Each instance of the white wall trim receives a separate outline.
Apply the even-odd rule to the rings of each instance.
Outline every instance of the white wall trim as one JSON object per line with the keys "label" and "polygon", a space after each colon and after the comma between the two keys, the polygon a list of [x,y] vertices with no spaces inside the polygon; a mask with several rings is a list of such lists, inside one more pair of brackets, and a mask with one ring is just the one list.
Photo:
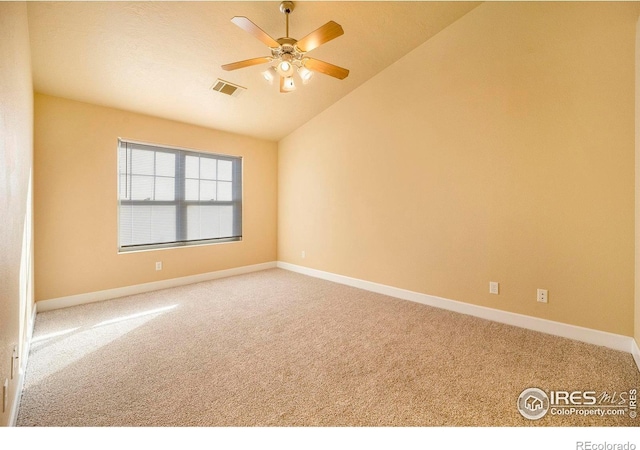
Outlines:
{"label": "white wall trim", "polygon": [[[407,290],[279,261],[270,262],[189,276],[82,294],[39,301],[34,305],[27,345],[27,355],[33,329],[36,311],[41,312],[164,289],[275,268],[275,267],[385,295],[506,324],[622,351],[632,354],[640,371],[640,350],[634,339],[630,337],[553,321],[471,304]],[[23,376],[27,358],[22,361],[20,375]],[[17,405],[10,419],[14,422],[17,417]],[[18,392],[22,393],[22,384],[24,380],[20,379]]]}
{"label": "white wall trim", "polygon": [[277,267],[291,271],[385,295],[477,317],[505,324],[588,343],[634,354],[637,364],[640,358],[640,353],[636,356],[633,345],[637,351],[637,346],[633,338],[606,332],[519,314],[471,304],[425,294],[327,272],[283,262],[278,262]]}
{"label": "white wall trim", "polygon": [[42,312],[101,301],[148,292],[217,279],[259,271],[277,267],[276,261],[269,262],[194,275],[157,281],[153,282],[99,291],[57,298],[44,300],[37,302],[38,311]]}
{"label": "white wall trim", "polygon": [[632,340],[632,350],[631,352],[639,371],[640,371],[640,348],[635,340]]}
{"label": "white wall trim", "polygon": [[27,364],[30,351],[30,347],[34,330],[35,322],[37,311],[37,305],[34,303],[32,307],[32,313],[27,328],[26,340],[24,344],[24,351],[19,362],[19,366],[16,391],[13,400],[9,417],[9,427],[16,427],[21,398],[24,387],[24,383],[26,374]]}

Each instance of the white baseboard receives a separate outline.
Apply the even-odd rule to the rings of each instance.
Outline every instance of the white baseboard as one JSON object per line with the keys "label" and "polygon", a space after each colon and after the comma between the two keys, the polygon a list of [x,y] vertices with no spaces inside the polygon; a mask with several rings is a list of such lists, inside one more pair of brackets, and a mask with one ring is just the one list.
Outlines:
{"label": "white baseboard", "polygon": [[416,292],[314,269],[283,262],[278,262],[276,267],[314,277],[393,297],[420,303],[439,308],[514,326],[609,348],[634,354],[637,364],[640,359],[640,352],[637,356],[633,352],[633,345],[637,346],[633,338],[611,333],[519,314],[471,304]]}
{"label": "white baseboard", "polygon": [[264,270],[277,267],[276,262],[269,262],[265,263],[252,265],[183,277],[170,279],[94,292],[38,301],[37,306],[38,311],[42,312],[106,300],[132,295],[180,286],[233,276]]}
{"label": "white baseboard", "polygon": [[632,354],[639,371],[640,371],[640,349],[637,342],[633,339],[632,346]]}
{"label": "white baseboard", "polygon": [[32,307],[32,313],[27,328],[26,340],[24,344],[23,354],[21,356],[18,373],[17,386],[12,405],[9,417],[9,426],[14,427],[16,426],[21,398],[23,390],[30,348],[34,330],[36,314],[37,314],[37,306],[35,303]]}
{"label": "white baseboard", "polygon": [[[634,339],[630,337],[529,316],[466,303],[345,276],[283,262],[269,262],[259,264],[142,284],[40,301],[36,303],[37,311],[41,312],[121,297],[232,276],[264,270],[277,267],[310,276],[390,296],[493,321],[610,348],[632,354],[640,371],[640,351]],[[34,306],[34,319],[36,309]]]}

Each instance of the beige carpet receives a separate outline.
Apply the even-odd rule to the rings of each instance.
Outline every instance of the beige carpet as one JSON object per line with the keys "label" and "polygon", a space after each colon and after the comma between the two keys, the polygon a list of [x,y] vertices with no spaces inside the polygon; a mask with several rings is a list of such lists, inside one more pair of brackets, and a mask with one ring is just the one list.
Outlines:
{"label": "beige carpet", "polygon": [[522,417],[516,407],[518,396],[528,386],[549,390],[585,390],[619,392],[640,387],[640,376],[629,354],[546,335],[404,301],[281,270],[272,270],[38,314],[18,420],[20,426],[590,426],[638,426],[640,419],[614,417],[550,416],[532,422]]}

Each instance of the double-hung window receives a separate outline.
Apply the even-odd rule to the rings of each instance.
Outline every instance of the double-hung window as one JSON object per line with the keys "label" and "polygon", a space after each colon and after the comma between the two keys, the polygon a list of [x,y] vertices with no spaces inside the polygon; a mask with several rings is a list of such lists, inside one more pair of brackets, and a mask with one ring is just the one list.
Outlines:
{"label": "double-hung window", "polygon": [[118,184],[119,212],[119,252],[145,249],[171,247],[217,242],[238,241],[242,239],[242,159],[238,157],[198,152],[119,140],[118,151],[119,180]]}

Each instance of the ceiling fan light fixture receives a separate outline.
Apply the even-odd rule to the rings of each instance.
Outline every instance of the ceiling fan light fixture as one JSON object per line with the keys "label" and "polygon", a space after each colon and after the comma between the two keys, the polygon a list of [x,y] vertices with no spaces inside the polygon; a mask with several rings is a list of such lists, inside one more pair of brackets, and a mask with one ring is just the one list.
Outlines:
{"label": "ceiling fan light fixture", "polygon": [[293,78],[289,76],[290,77],[285,77],[284,80],[282,89],[287,92],[294,91],[296,88],[295,83]]}
{"label": "ceiling fan light fixture", "polygon": [[275,70],[272,66],[270,68],[262,72],[263,77],[269,84],[273,84],[275,77],[274,72],[275,74]]}
{"label": "ceiling fan light fixture", "polygon": [[313,76],[313,72],[302,65],[298,70],[298,73],[303,82],[303,84],[307,84]]}
{"label": "ceiling fan light fixture", "polygon": [[276,69],[279,74],[284,77],[291,77],[294,71],[294,68],[291,62],[284,60],[277,65]]}

